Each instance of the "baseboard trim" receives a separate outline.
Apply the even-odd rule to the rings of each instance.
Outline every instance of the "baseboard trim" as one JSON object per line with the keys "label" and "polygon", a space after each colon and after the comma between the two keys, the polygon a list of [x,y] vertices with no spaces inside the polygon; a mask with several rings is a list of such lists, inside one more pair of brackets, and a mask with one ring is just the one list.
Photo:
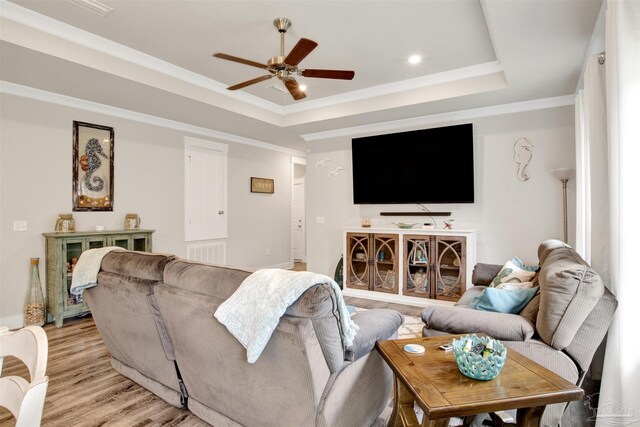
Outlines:
{"label": "baseboard trim", "polygon": [[449,306],[453,306],[455,302],[420,298],[416,297],[392,294],[387,293],[345,288],[343,291],[343,295],[353,297],[373,300],[419,307],[425,307],[434,305]]}
{"label": "baseboard trim", "polygon": [[283,263],[270,265],[259,267],[265,269],[267,268],[271,268],[288,269],[292,269],[294,266],[294,262],[292,261],[288,261]]}

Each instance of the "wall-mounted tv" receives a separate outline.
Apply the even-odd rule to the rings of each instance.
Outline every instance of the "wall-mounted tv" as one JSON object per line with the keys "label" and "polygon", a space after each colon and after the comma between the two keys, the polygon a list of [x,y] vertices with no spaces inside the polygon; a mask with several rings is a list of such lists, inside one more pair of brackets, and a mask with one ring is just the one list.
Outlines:
{"label": "wall-mounted tv", "polygon": [[434,204],[457,203],[474,203],[474,193],[473,129],[470,123],[458,125],[352,139],[353,198],[355,204],[387,204],[430,203]]}

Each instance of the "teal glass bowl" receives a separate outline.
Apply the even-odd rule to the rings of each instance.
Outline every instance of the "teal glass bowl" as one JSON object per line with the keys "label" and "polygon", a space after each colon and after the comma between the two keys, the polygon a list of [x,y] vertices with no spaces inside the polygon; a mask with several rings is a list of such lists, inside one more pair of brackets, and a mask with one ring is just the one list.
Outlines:
{"label": "teal glass bowl", "polygon": [[494,351],[487,356],[483,358],[481,354],[477,354],[471,351],[465,351],[464,348],[468,339],[472,340],[472,348],[481,343],[486,346],[491,338],[489,337],[479,337],[475,335],[464,335],[459,339],[454,339],[452,343],[454,356],[459,369],[462,374],[468,377],[479,380],[491,380],[498,376],[506,360],[507,350],[503,344],[497,340],[493,340]]}

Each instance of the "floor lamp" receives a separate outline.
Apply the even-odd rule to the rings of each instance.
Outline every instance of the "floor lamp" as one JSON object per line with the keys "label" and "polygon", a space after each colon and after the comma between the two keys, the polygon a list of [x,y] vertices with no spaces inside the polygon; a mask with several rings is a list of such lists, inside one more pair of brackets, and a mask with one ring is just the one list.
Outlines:
{"label": "floor lamp", "polygon": [[562,185],[563,197],[563,208],[564,242],[568,244],[568,225],[567,202],[567,182],[575,176],[575,170],[572,168],[559,168],[551,170],[551,171],[554,176],[561,181]]}

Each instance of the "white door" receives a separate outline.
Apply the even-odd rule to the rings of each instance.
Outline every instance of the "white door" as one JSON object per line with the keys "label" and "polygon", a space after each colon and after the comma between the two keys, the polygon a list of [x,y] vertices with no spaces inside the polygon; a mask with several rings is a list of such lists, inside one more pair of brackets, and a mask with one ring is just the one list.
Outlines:
{"label": "white door", "polygon": [[305,183],[296,183],[294,185],[292,198],[293,212],[292,232],[293,256],[294,260],[303,260],[306,258],[305,245],[305,208]]}
{"label": "white door", "polygon": [[189,241],[227,238],[227,233],[227,145],[193,138],[185,138],[185,240]]}

